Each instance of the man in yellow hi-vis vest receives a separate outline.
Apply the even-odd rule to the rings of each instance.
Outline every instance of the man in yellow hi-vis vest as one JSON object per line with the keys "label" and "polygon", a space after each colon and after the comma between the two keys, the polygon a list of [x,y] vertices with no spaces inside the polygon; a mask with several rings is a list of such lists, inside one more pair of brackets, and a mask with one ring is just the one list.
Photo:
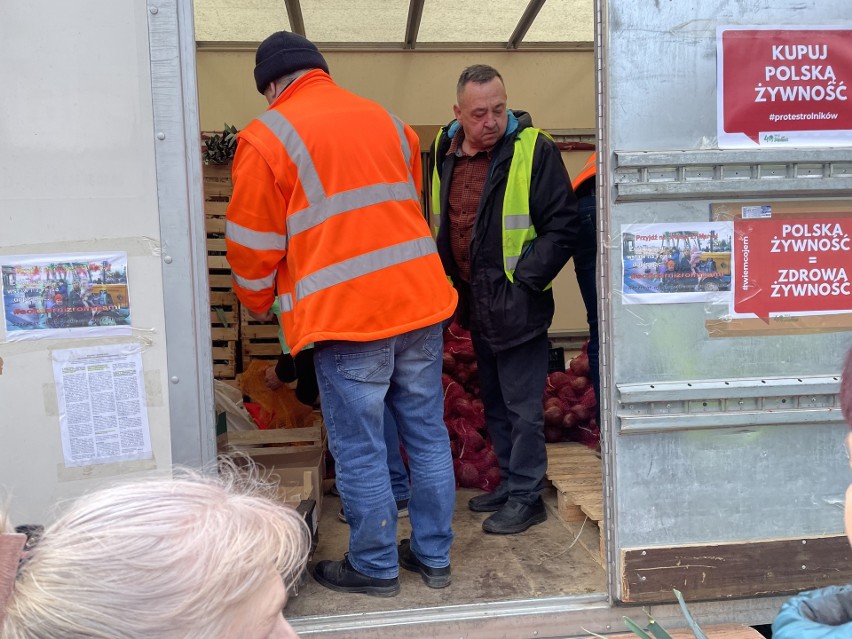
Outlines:
{"label": "man in yellow hi-vis vest", "polygon": [[441,130],[433,146],[432,223],[443,265],[459,294],[458,322],[470,329],[476,353],[487,426],[498,459],[502,480],[495,492],[474,497],[468,504],[472,511],[494,513],[482,523],[488,533],[515,534],[547,519],[541,496],[546,465],[542,400],[548,365],[548,329],[553,318],[554,304],[550,283],[574,252],[578,224],[577,203],[557,145],[546,133],[532,127],[531,117],[525,112],[509,110],[502,75],[489,65],[474,65],[464,70],[457,84],[456,119]]}

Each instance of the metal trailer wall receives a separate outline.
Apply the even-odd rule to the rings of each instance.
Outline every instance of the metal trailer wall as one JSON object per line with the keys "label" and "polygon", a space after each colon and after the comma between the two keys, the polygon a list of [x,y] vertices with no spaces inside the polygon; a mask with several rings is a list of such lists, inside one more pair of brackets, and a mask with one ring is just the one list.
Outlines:
{"label": "metal trailer wall", "polygon": [[[850,197],[849,149],[813,148],[718,150],[716,138],[716,28],[730,25],[849,26],[849,5],[815,0],[645,2],[602,0],[599,69],[600,176],[602,296],[606,497],[611,593],[617,599],[625,598],[626,582],[645,577],[625,573],[624,550],[645,551],[656,546],[680,546],[842,534],[842,497],[849,482],[848,457],[843,444],[844,428],[837,404],[837,376],[850,341],[849,331],[709,337],[705,321],[728,321],[728,305],[698,302],[681,304],[625,304],[623,299],[621,225],[654,222],[678,223],[707,222],[712,202]],[[772,605],[759,614],[765,624]]]}
{"label": "metal trailer wall", "polygon": [[[201,203],[199,141],[191,3],[167,0],[146,3],[92,0],[83,4],[46,0],[32,3],[4,3],[0,23],[0,105],[3,152],[0,156],[0,217],[3,223],[1,256],[126,251],[132,330],[130,336],[12,341],[0,326],[0,405],[4,406],[0,429],[0,507],[8,493],[13,523],[47,523],[53,518],[57,500],[73,497],[100,483],[130,474],[169,473],[174,463],[201,466],[215,454],[205,248]],[[152,459],[66,468],[60,438],[57,392],[51,366],[52,351],[108,344],[141,345]]]}

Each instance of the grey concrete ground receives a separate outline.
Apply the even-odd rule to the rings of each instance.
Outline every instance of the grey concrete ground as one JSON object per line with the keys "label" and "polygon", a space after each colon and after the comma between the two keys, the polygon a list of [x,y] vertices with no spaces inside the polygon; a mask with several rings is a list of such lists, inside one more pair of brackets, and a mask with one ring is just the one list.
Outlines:
{"label": "grey concrete ground", "polygon": [[[438,590],[428,588],[417,573],[401,570],[401,594],[391,598],[380,598],[357,594],[338,593],[324,588],[309,577],[300,590],[287,606],[285,614],[288,618],[384,611],[523,599],[538,597],[605,592],[605,572],[580,543],[573,544],[574,536],[549,507],[549,520],[518,535],[505,536],[485,534],[480,527],[487,514],[469,512],[466,502],[480,491],[460,490],[457,495],[454,523],[455,539],[451,555],[453,582],[450,587]],[[340,499],[326,494],[319,526],[319,540],[313,561],[342,558],[348,546],[348,526],[337,520]],[[410,530],[409,520],[400,519],[398,539],[408,537]],[[552,495],[548,495],[549,506],[554,506]]]}

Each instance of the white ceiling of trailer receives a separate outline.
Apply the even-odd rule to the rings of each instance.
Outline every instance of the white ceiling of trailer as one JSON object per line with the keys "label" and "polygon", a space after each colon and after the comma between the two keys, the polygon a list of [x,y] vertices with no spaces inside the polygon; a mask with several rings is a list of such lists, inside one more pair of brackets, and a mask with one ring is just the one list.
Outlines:
{"label": "white ceiling of trailer", "polygon": [[236,47],[255,46],[272,32],[282,29],[302,33],[323,49],[414,50],[493,49],[568,49],[590,47],[593,40],[593,0],[194,0],[196,42],[201,47]]}

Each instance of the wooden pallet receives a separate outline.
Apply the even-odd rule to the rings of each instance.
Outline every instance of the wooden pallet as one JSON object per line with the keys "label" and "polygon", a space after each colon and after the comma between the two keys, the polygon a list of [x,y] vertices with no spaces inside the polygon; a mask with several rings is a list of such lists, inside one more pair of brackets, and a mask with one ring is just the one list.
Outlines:
{"label": "wooden pallet", "polygon": [[557,496],[556,510],[558,516],[577,538],[579,543],[588,550],[599,564],[604,565],[605,561],[603,517],[603,492],[601,460],[597,452],[581,444],[572,442],[547,444],[548,464],[547,477],[556,490]]}

